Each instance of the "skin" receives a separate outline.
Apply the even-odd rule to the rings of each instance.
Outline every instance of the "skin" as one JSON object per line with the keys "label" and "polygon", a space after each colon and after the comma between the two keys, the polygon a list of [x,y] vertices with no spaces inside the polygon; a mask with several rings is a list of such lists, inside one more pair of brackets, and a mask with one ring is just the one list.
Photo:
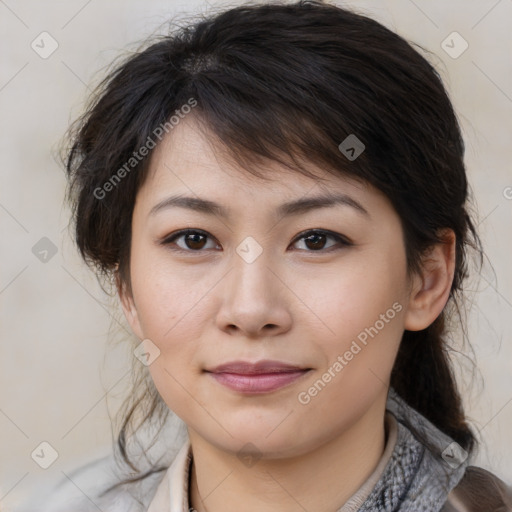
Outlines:
{"label": "skin", "polygon": [[[193,453],[190,505],[200,512],[333,511],[341,507],[371,474],[383,453],[386,437],[384,418],[390,374],[404,329],[417,330],[430,326],[447,302],[454,269],[454,233],[446,230],[446,243],[433,247],[421,275],[407,276],[404,243],[400,219],[386,196],[372,186],[332,175],[312,166],[325,183],[293,172],[272,161],[265,165],[273,181],[264,181],[234,166],[212,143],[213,137],[200,130],[192,116],[185,118],[153,152],[148,178],[138,193],[133,215],[130,271],[132,294],[120,284],[118,289],[125,316],[138,339],[149,339],[160,349],[160,355],[148,368],[162,399],[187,425]],[[245,395],[224,387],[203,370],[237,359],[252,361],[274,359],[313,369],[285,388],[259,395]],[[403,307],[308,404],[299,403],[298,394],[309,389],[365,329],[371,326],[397,302]],[[328,191],[345,193],[365,207],[369,216],[348,205],[334,205],[279,219],[274,212],[281,203]],[[162,200],[176,193],[217,201],[231,212],[228,219],[173,206],[150,216],[150,210]],[[254,238],[264,252],[248,264],[235,250],[248,235]],[[348,238],[353,245],[345,246],[329,236],[309,243],[296,235],[315,229],[329,230]],[[255,446],[260,460],[249,468],[236,455],[249,441]],[[206,231],[207,238],[183,236],[166,245],[160,242],[171,234],[186,227]]]}

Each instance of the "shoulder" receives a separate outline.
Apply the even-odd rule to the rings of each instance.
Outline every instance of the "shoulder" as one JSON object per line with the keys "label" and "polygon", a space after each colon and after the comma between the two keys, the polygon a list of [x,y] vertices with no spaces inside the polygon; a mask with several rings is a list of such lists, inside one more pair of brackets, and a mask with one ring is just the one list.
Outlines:
{"label": "shoulder", "polygon": [[482,468],[474,466],[469,466],[466,470],[464,475],[457,486],[451,491],[442,512],[479,512],[483,510],[491,512],[512,512],[512,486],[508,485],[498,477],[492,473]]}
{"label": "shoulder", "polygon": [[113,455],[104,457],[98,458],[81,465],[69,472],[63,472],[63,476],[48,490],[33,496],[24,504],[23,512],[96,512],[100,510],[104,512],[141,512],[146,510],[147,504],[145,500],[151,497],[163,476],[162,472],[152,474],[140,482],[129,484],[125,484],[107,492],[108,488],[122,480]]}

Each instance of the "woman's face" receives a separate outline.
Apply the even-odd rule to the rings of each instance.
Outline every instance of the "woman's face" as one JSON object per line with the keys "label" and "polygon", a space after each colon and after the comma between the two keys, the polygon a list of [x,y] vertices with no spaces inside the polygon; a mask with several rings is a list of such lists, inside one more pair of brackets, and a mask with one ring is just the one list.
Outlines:
{"label": "woman's face", "polygon": [[[153,153],[149,176],[137,196],[132,222],[131,273],[133,299],[123,296],[123,308],[132,328],[152,354],[149,371],[164,402],[188,425],[189,431],[218,448],[234,453],[249,442],[269,458],[303,454],[341,434],[384,400],[390,374],[406,321],[409,287],[400,219],[387,198],[373,187],[315,170],[329,181],[323,182],[284,169],[274,162],[265,169],[274,180],[266,182],[231,166],[209,143],[189,117],[174,128]],[[208,372],[221,364],[237,361],[252,363],[268,359],[297,367],[303,371],[270,376],[243,376]],[[326,195],[346,198],[321,207],[307,200]],[[188,235],[171,236],[186,228],[195,232]],[[172,204],[168,199],[180,197],[180,204]]]}

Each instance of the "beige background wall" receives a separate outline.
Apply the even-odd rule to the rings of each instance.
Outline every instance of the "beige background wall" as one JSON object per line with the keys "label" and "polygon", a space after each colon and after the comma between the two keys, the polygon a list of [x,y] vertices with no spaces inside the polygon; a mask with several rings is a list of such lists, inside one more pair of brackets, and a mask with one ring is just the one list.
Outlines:
{"label": "beige background wall", "polygon": [[[80,113],[90,84],[102,76],[101,69],[127,45],[130,49],[176,13],[191,13],[221,6],[221,2],[116,0],[26,1],[7,0],[0,2],[0,142],[1,168],[0,209],[0,301],[1,305],[0,420],[0,509],[8,510],[35,486],[62,476],[62,470],[109,451],[111,439],[109,414],[113,414],[129,382],[129,335],[109,316],[108,301],[90,272],[79,259],[66,229],[69,213],[63,205],[65,177],[52,155],[69,122]],[[475,378],[473,392],[464,394],[468,411],[485,444],[477,462],[512,482],[512,272],[510,264],[512,249],[512,170],[510,160],[512,104],[512,3],[508,0],[405,0],[348,2],[437,55],[431,58],[447,84],[464,130],[469,178],[476,197],[480,232],[492,267],[487,263],[480,280],[472,284],[474,305],[470,317],[470,337],[484,385]],[[42,470],[30,456],[43,440],[50,443],[60,455],[50,469]],[[454,30],[470,45],[459,57],[453,59],[441,45]],[[111,323],[128,341],[106,351],[106,340]],[[30,47],[34,39],[40,53],[51,50],[51,39],[38,35],[45,30],[59,45],[53,54],[44,59]],[[459,35],[447,40],[454,56],[464,47]]]}

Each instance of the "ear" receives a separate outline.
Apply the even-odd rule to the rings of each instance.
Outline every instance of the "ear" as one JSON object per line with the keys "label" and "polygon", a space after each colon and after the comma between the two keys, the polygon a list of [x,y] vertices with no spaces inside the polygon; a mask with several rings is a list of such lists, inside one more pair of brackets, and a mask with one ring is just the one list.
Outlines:
{"label": "ear", "polygon": [[441,233],[442,243],[435,244],[423,260],[421,275],[414,275],[404,326],[406,330],[417,331],[427,328],[441,313],[448,300],[453,280],[455,268],[455,250],[456,238],[453,230],[446,228]]}
{"label": "ear", "polygon": [[137,310],[131,289],[128,289],[127,284],[122,281],[116,269],[115,278],[116,286],[118,294],[125,317],[134,333],[140,340],[144,339],[143,332],[140,322]]}

